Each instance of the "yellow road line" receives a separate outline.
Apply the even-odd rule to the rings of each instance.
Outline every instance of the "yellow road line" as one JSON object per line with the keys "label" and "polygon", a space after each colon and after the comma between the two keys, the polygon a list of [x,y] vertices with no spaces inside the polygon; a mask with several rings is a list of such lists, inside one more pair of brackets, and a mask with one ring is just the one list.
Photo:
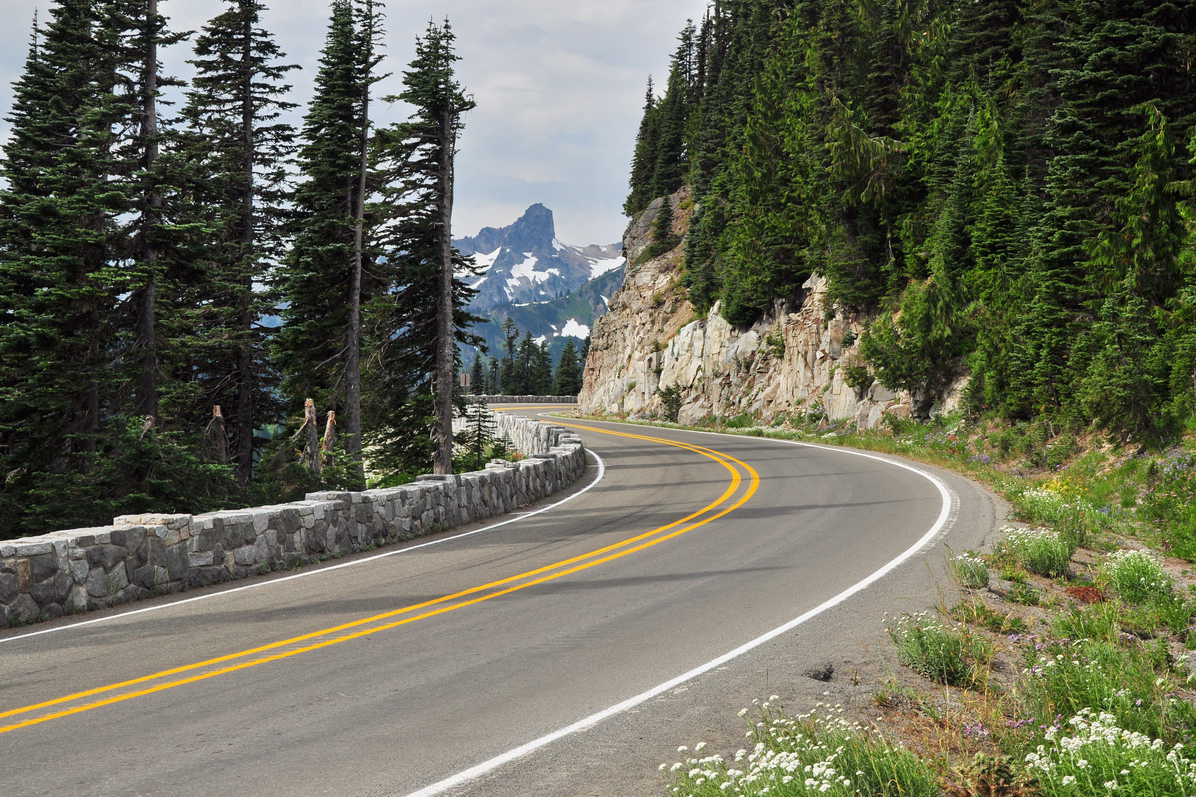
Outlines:
{"label": "yellow road line", "polygon": [[496,581],[420,603],[240,652],[85,691],[26,707],[0,712],[0,719],[119,689],[124,688],[261,653],[369,624],[525,579],[627,546],[684,523],[713,509],[733,495],[741,482],[740,474],[720,459],[721,454],[698,446],[657,438],[613,432],[609,434],[659,442],[700,453],[719,462],[732,473],[731,484],[718,499],[699,510],[669,524],[597,550]]}
{"label": "yellow road line", "polygon": [[[308,645],[170,681],[0,727],[0,734],[184,685],[363,637],[485,601],[593,567],[645,549],[704,525],[729,513],[750,499],[758,487],[759,475],[751,466],[735,458],[709,448],[653,437],[583,426],[572,426],[589,431],[659,443],[696,452],[718,462],[732,474],[731,483],[717,500],[681,519],[617,543],[556,563],[438,598],[244,651],[73,694],[37,704],[1,712],[0,719],[28,713],[210,667],[377,623],[404,614],[491,590],[488,594],[464,600],[417,615]],[[740,472],[729,463],[740,465],[750,476],[749,486],[735,503],[710,516],[678,529],[682,525],[715,509],[734,495],[742,483]]]}

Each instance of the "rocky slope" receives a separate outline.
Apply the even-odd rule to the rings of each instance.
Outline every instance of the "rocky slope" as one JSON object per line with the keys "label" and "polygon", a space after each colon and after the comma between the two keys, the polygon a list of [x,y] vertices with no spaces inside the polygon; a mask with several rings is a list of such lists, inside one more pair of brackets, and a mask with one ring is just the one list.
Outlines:
{"label": "rocky slope", "polygon": [[[857,340],[868,319],[865,315],[826,305],[825,281],[816,276],[807,281],[800,307],[778,302],[771,313],[746,330],[732,327],[719,315],[717,306],[705,317],[699,317],[685,297],[680,282],[684,245],[656,258],[640,262],[651,237],[652,226],[664,200],[660,198],[629,225],[622,244],[629,263],[622,288],[611,299],[608,313],[595,322],[579,405],[583,412],[646,416],[663,412],[658,389],[676,385],[684,398],[678,420],[690,423],[708,415],[735,416],[746,412],[768,421],[784,415],[815,415],[830,421],[850,421],[862,428],[876,427],[886,416],[909,417],[928,408],[905,392],[890,391],[876,382],[852,387],[847,376],[863,365]],[[692,210],[692,200],[685,189],[669,198],[674,208],[674,233],[684,235]],[[951,389],[943,406],[948,410],[958,403],[961,385]]]}

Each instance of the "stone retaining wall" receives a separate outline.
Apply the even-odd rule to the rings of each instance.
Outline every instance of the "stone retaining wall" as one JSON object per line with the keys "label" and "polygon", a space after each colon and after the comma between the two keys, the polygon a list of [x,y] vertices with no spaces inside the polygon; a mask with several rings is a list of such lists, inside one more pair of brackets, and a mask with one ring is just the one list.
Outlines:
{"label": "stone retaining wall", "polygon": [[318,492],[294,503],[193,515],[139,515],[116,517],[112,526],[70,530],[0,542],[0,628],[124,603],[151,596],[265,573],[420,536],[506,513],[556,492],[579,478],[587,466],[581,439],[561,428],[499,413],[500,427],[528,458],[516,463],[495,461],[481,471],[451,476],[422,476],[413,485],[358,492]]}
{"label": "stone retaining wall", "polygon": [[467,401],[474,403],[496,404],[511,403],[535,403],[558,404],[577,404],[578,396],[518,396],[473,394],[465,397]]}

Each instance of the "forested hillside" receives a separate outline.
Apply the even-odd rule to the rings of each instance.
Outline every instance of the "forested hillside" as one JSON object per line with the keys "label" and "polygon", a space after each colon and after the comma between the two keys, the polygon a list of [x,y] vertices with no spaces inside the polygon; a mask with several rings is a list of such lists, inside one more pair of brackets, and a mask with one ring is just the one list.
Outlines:
{"label": "forested hillside", "polygon": [[[886,385],[932,396],[962,372],[971,371],[968,406],[1012,419],[1042,419],[1063,426],[1094,422],[1120,435],[1142,439],[1171,433],[1196,413],[1196,70],[1196,0],[994,0],[987,2],[933,0],[718,0],[705,19],[682,30],[663,91],[649,83],[625,209],[631,215],[688,182],[696,201],[684,249],[683,286],[700,312],[716,305],[731,324],[749,325],[778,299],[800,301],[802,285],[813,272],[827,277],[831,302],[876,314],[861,343],[869,369]],[[651,255],[683,244],[672,237],[669,203],[664,203]]]}
{"label": "forested hillside", "polygon": [[[363,449],[372,446],[371,471],[383,483],[432,466],[440,400],[452,396],[454,340],[472,343],[465,306],[473,292],[451,272],[469,265],[451,257],[452,159],[469,101],[454,78],[454,38],[447,20],[419,38],[398,98],[373,96],[383,74],[381,0],[333,0],[311,100],[299,130],[284,122],[292,67],[262,24],[260,0],[225,0],[225,10],[190,38],[170,32],[155,0],[58,0],[33,29],[24,72],[15,84],[10,133],[0,163],[0,536],[109,522],[114,514],[150,511],[195,512],[236,503],[286,500],[316,486],[350,487],[364,484]],[[162,72],[162,50],[189,46],[195,75],[188,85]],[[405,122],[376,124],[378,101],[404,101],[411,113]]]}

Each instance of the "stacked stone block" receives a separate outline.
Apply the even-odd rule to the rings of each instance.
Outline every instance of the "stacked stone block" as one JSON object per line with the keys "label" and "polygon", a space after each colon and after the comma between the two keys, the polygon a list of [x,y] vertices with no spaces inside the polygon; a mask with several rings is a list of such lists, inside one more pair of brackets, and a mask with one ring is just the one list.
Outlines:
{"label": "stacked stone block", "polygon": [[466,396],[466,400],[473,403],[496,404],[506,404],[510,403],[519,404],[577,404],[579,398],[575,395],[569,396],[504,395],[473,394]]}
{"label": "stacked stone block", "polygon": [[451,476],[423,476],[411,485],[358,492],[317,492],[298,502],[196,515],[129,515],[116,518],[112,526],[61,531],[39,536],[0,542],[0,627],[18,625],[283,569],[417,537],[509,512],[568,486],[585,472],[586,458],[580,439],[560,428],[512,416],[499,415],[500,428],[528,458],[515,463],[495,461],[481,471]]}

